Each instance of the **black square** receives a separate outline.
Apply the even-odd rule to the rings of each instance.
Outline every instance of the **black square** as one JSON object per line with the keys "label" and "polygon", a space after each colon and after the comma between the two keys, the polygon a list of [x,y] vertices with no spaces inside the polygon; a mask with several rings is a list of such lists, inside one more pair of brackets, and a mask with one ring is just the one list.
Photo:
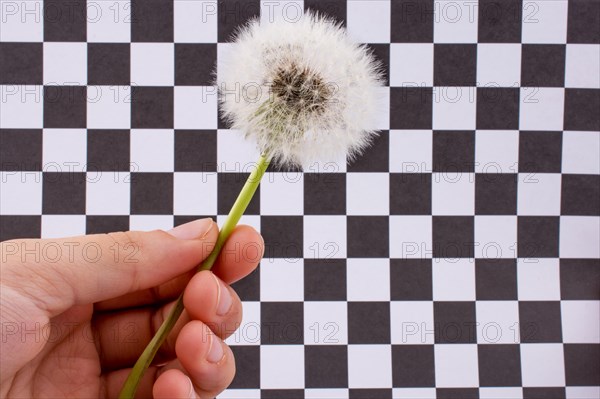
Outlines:
{"label": "black square", "polygon": [[518,245],[517,254],[519,258],[538,258],[545,257],[556,258],[560,255],[558,251],[559,245],[559,217],[529,216],[518,216],[518,238],[517,236]]}
{"label": "black square", "polygon": [[434,131],[433,136],[433,171],[451,174],[459,172],[465,172],[470,173],[474,172],[475,158],[475,131]]}
{"label": "black square", "polygon": [[515,130],[519,128],[519,113],[520,89],[515,88],[477,87],[476,123],[477,129],[481,130],[485,129],[504,130]]}
{"label": "black square", "polygon": [[312,10],[334,18],[338,22],[342,23],[344,27],[346,25],[347,11],[346,0],[304,0],[304,6],[305,10]]}
{"label": "black square", "polygon": [[475,265],[476,287],[476,296],[477,300],[518,300],[517,285],[516,259],[477,259]]}
{"label": "black square", "polygon": [[566,386],[596,386],[600,385],[600,344],[564,344],[565,367],[566,381]]}
{"label": "black square", "polygon": [[185,44],[177,43],[175,46],[175,85],[200,86],[210,86],[214,81],[213,73],[215,68],[217,56],[217,44],[201,43]]}
{"label": "black square", "polygon": [[86,128],[87,94],[86,86],[70,86],[62,85],[60,86],[44,86],[44,98],[43,123],[45,128]]}
{"label": "black square", "polygon": [[260,389],[260,398],[263,399],[304,399],[304,391],[301,389]]}
{"label": "black square", "polygon": [[244,345],[240,346],[232,345],[229,347],[231,348],[235,358],[236,369],[237,371],[232,382],[229,387],[232,389],[260,389],[260,346],[256,345]]}
{"label": "black square", "polygon": [[479,11],[478,20],[478,42],[518,43],[521,41],[522,21],[522,11],[523,9],[522,0],[480,0],[478,6]]}
{"label": "black square", "polygon": [[349,399],[393,399],[393,394],[392,389],[378,389],[374,388],[370,389],[351,388],[349,391]]}
{"label": "black square", "polygon": [[517,200],[518,174],[494,174],[488,173],[486,174],[476,174],[475,179],[475,213],[478,215],[516,215],[517,211]]}
{"label": "black square", "polygon": [[433,42],[434,10],[434,0],[395,0],[391,2],[391,41],[404,43],[411,42],[429,43]]}
{"label": "black square", "polygon": [[434,44],[434,86],[475,86],[476,80],[477,48],[477,44]]}
{"label": "black square", "polygon": [[0,241],[3,241],[20,238],[39,238],[41,235],[41,216],[27,216],[21,215],[17,216],[9,215],[0,215]]}
{"label": "black square", "polygon": [[433,258],[474,258],[474,218],[467,216],[433,216]]}
{"label": "black square", "polygon": [[564,130],[583,131],[596,131],[600,130],[600,114],[597,109],[600,109],[600,90],[596,89],[570,89],[565,89],[564,126]]}
{"label": "black square", "polygon": [[519,315],[520,335],[521,343],[557,343],[562,342],[561,313],[560,301],[521,301],[519,304]]}
{"label": "black square", "polygon": [[390,64],[390,44],[386,43],[378,43],[376,44],[368,44],[368,48],[372,51],[373,56],[374,54],[376,61],[380,62],[380,69],[382,73],[384,86],[389,86]]}
{"label": "black square", "polygon": [[561,186],[561,215],[598,216],[600,216],[600,175],[585,175],[563,174]]}
{"label": "black square", "polygon": [[261,216],[261,233],[265,241],[265,258],[286,258],[290,259],[303,257],[303,216]]}
{"label": "black square", "polygon": [[544,173],[560,173],[562,161],[562,132],[521,131],[519,137],[519,160],[518,164],[519,172]]}
{"label": "black square", "polygon": [[[41,85],[43,82],[43,43],[0,42],[0,84],[5,85],[27,84],[28,85]],[[4,96],[8,95],[8,91],[2,95]],[[7,101],[3,99],[3,102]]]}
{"label": "black square", "polygon": [[87,171],[130,171],[130,130],[101,130],[89,129],[87,133]]}
{"label": "black square", "polygon": [[523,399],[559,399],[566,398],[566,392],[564,387],[560,388],[548,387],[539,388],[535,387],[523,387]]}
{"label": "black square", "polygon": [[476,313],[475,302],[434,302],[434,318],[435,344],[444,343],[476,343]]}
{"label": "black square", "polygon": [[359,156],[355,159],[348,162],[347,169],[348,172],[388,172],[389,168],[389,131],[380,131],[377,137],[373,139],[371,145]]}
{"label": "black square", "polygon": [[596,44],[600,43],[600,2],[585,0],[570,0],[568,6],[567,43],[579,43]]}
{"label": "black square", "polygon": [[0,170],[5,171],[42,171],[42,129],[0,129]]}
{"label": "black square", "polygon": [[173,128],[174,92],[172,87],[147,87],[131,86],[132,101],[131,106],[131,120],[132,128]]}
{"label": "black square", "polygon": [[390,87],[390,125],[392,129],[431,129],[432,125],[432,103],[433,89],[428,87]]}
{"label": "black square", "polygon": [[86,234],[100,234],[114,232],[125,231],[129,231],[129,216],[106,216],[86,216]]}
{"label": "black square", "polygon": [[348,361],[347,346],[343,345],[310,345],[304,347],[305,361],[305,384],[306,388],[344,388],[348,387]]}
{"label": "black square", "polygon": [[393,387],[435,387],[434,345],[392,345],[392,365]]}
{"label": "black square", "polygon": [[600,300],[600,260],[596,259],[560,259],[560,291],[562,300]]}
{"label": "black square", "polygon": [[174,38],[174,2],[167,0],[131,0],[131,38],[132,42],[173,42]]}
{"label": "black square", "polygon": [[[217,175],[218,187],[218,214],[225,215],[229,214],[230,210],[247,180],[250,174],[248,173],[220,173]],[[260,190],[257,189],[244,214],[252,215],[256,215],[260,214]]]}
{"label": "black square", "polygon": [[373,257],[378,258],[385,258],[389,257],[389,217],[385,216],[349,216],[347,219],[347,256],[351,258],[369,258]]}
{"label": "black square", "polygon": [[[239,27],[244,25],[251,19],[260,17],[260,0],[230,0],[226,1],[218,1],[218,42],[228,42],[232,40]],[[281,12],[281,8],[274,7],[272,12]]]}
{"label": "black square", "polygon": [[[175,171],[196,172],[217,172],[217,134],[215,130],[175,130]],[[257,191],[256,195],[260,194]]]}
{"label": "black square", "polygon": [[419,258],[417,259],[390,259],[390,265],[391,301],[397,301],[418,300],[425,301],[432,300],[432,259]]}
{"label": "black square", "polygon": [[390,344],[390,302],[348,302],[348,344]]}
{"label": "black square", "polygon": [[521,86],[526,87],[563,87],[565,82],[565,63],[566,45],[550,44],[523,44],[522,49],[521,72]]}
{"label": "black square", "polygon": [[281,344],[286,345],[298,344],[302,345],[304,340],[303,331],[303,303],[299,302],[261,302],[261,345]]}
{"label": "black square", "polygon": [[127,86],[131,84],[130,75],[130,45],[127,43],[88,43],[87,47],[88,53],[88,59],[87,63],[88,69],[88,73],[87,77],[89,85],[118,85]]}
{"label": "black square", "polygon": [[436,388],[436,399],[479,399],[479,390],[476,388]]}
{"label": "black square", "polygon": [[346,213],[346,175],[343,173],[304,173],[304,213],[308,215],[338,215]]}
{"label": "black square", "polygon": [[345,301],[347,297],[346,288],[346,261],[343,259],[304,259],[304,299],[307,301]]}
{"label": "black square", "polygon": [[432,175],[428,173],[390,173],[390,214],[395,215],[430,215],[432,210]]}
{"label": "black square", "polygon": [[495,344],[493,345],[478,345],[479,379],[480,386],[496,386],[500,387],[517,386],[521,386],[521,376],[520,349],[518,344]]}
{"label": "black square", "polygon": [[236,292],[242,301],[260,301],[260,264],[254,271],[247,276],[240,280],[230,285]]}
{"label": "black square", "polygon": [[43,5],[43,11],[44,41],[71,42],[85,42],[87,37],[87,5],[86,0],[74,0],[70,1],[52,0],[44,0]]}
{"label": "black square", "polygon": [[173,214],[173,189],[174,185],[172,173],[131,173],[131,214]]}
{"label": "black square", "polygon": [[42,214],[85,214],[86,204],[86,173],[74,172],[63,173],[61,172],[43,172],[43,199]]}

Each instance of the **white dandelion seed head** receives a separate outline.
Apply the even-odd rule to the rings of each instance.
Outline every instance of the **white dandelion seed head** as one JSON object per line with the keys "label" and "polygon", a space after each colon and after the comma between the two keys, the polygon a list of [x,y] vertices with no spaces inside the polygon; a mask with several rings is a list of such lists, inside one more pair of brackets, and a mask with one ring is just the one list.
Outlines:
{"label": "white dandelion seed head", "polygon": [[255,142],[262,153],[281,165],[307,166],[315,161],[337,159],[343,156],[353,159],[367,147],[377,132],[374,128],[378,96],[378,87],[382,86],[380,65],[365,46],[354,43],[348,38],[345,30],[335,21],[308,11],[298,22],[288,22],[281,20],[264,24],[255,19],[238,32],[232,51],[219,62],[218,84],[223,115],[230,122],[233,129],[241,130],[247,138]]}

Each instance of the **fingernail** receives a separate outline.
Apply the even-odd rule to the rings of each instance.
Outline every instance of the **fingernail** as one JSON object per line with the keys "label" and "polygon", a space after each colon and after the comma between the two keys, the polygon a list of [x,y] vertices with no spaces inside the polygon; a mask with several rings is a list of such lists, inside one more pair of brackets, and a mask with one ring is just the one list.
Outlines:
{"label": "fingernail", "polygon": [[205,219],[200,219],[180,225],[166,232],[177,238],[187,240],[193,239],[204,238],[210,232],[213,227],[214,223],[211,218],[203,218]]}
{"label": "fingernail", "polygon": [[207,354],[206,359],[208,362],[215,363],[219,362],[224,356],[224,353],[221,341],[216,335],[212,334],[211,337],[211,345]]}
{"label": "fingernail", "polygon": [[212,274],[216,282],[218,287],[217,306],[216,313],[218,316],[222,316],[226,314],[230,309],[232,305],[232,299],[231,294],[229,290],[225,285],[216,275]]}
{"label": "fingernail", "polygon": [[196,399],[197,397],[195,393],[195,390],[192,382],[190,378],[188,376],[189,385],[190,389],[188,395],[189,398],[192,399]]}

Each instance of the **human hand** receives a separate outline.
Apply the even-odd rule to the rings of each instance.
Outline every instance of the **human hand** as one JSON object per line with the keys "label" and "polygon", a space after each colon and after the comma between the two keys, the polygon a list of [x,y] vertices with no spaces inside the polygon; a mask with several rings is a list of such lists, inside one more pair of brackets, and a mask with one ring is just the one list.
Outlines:
{"label": "human hand", "polygon": [[259,234],[250,226],[238,226],[228,239],[212,270],[195,274],[196,267],[210,254],[218,235],[218,226],[211,219],[202,219],[176,227],[168,231],[110,233],[52,240],[24,239],[5,241],[0,244],[2,263],[0,270],[0,320],[2,331],[0,358],[0,398],[116,398],[132,366],[165,318],[177,297],[183,290],[185,310],[138,387],[138,396],[145,398],[213,398],[230,384],[236,371],[233,352],[222,340],[233,333],[242,320],[241,300],[229,285],[253,271],[264,253],[264,242]]}

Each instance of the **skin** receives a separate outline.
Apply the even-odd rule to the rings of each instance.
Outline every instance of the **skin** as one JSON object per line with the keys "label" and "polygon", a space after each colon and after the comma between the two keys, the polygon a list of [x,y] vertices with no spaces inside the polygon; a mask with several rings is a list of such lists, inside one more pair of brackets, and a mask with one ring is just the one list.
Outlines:
{"label": "skin", "polygon": [[[223,340],[235,331],[242,319],[242,307],[239,297],[229,285],[254,271],[264,252],[264,242],[259,234],[250,226],[238,226],[229,238],[212,270],[195,274],[194,269],[212,251],[219,229],[211,219],[201,219],[168,231],[125,232],[47,240],[12,240],[1,243],[2,264],[0,270],[0,319],[2,330],[0,345],[0,398],[115,398],[135,361],[164,319],[175,299],[183,291],[185,310],[141,382],[137,396],[145,398],[214,398],[230,384],[235,372],[234,355]],[[211,345],[219,345],[222,351],[216,363],[208,360],[209,352],[219,356],[219,350]]]}

